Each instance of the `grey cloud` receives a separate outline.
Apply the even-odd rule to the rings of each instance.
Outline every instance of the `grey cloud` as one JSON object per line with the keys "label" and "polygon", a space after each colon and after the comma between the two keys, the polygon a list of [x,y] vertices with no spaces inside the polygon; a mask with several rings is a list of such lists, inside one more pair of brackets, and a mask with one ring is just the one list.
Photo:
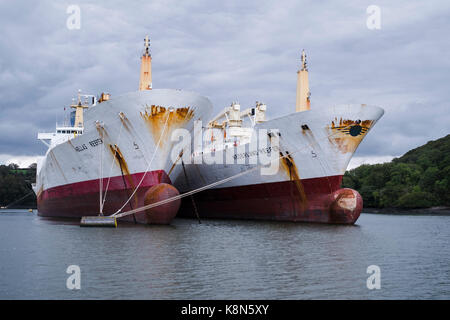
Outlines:
{"label": "grey cloud", "polygon": [[366,28],[366,8],[372,1],[337,1],[293,1],[135,1],[131,2],[107,1],[78,1],[81,8],[81,30],[70,31],[66,27],[68,1],[41,1],[33,4],[27,1],[1,2],[0,7],[0,27],[3,32],[0,44],[0,153],[27,155],[43,153],[44,149],[36,139],[37,131],[53,130],[56,116],[61,122],[63,115],[63,107],[68,105],[78,89],[93,93],[107,91],[115,95],[136,90],[138,83],[139,61],[144,34],[150,34],[152,44],[154,88],[177,88],[196,91],[209,97],[218,111],[236,99],[244,106],[253,105],[256,100],[267,102],[270,117],[294,111],[296,78],[300,50],[305,47],[308,55],[313,108],[332,104],[363,103],[381,105],[387,112],[357,151],[357,156],[400,155],[411,148],[449,133],[449,95],[448,91],[450,59],[446,53],[450,48],[448,33],[450,5],[444,1],[417,2],[405,1],[376,1],[382,11],[382,30],[371,31]]}

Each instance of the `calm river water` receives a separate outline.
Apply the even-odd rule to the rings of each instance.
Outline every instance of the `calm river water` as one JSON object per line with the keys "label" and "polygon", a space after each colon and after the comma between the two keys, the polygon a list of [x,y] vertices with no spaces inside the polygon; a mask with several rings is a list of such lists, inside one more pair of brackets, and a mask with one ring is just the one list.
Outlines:
{"label": "calm river water", "polygon": [[[171,226],[138,226],[122,224],[117,229],[95,228],[80,228],[77,221],[49,220],[23,210],[9,211],[1,210],[0,215],[0,299],[398,299],[450,299],[450,216],[422,216],[362,214],[356,226],[344,226],[244,221],[205,220],[200,225],[194,220],[176,219]],[[79,265],[81,290],[69,290],[66,286],[68,265]],[[381,288],[370,290],[366,287],[368,265],[377,265],[380,269]]]}

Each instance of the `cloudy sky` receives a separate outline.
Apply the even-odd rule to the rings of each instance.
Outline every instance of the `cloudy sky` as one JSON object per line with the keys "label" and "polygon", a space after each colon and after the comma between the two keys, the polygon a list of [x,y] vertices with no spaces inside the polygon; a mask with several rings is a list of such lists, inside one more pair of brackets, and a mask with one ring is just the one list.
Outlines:
{"label": "cloudy sky", "polygon": [[[300,51],[304,48],[308,55],[312,108],[335,104],[364,103],[382,106],[386,113],[357,150],[355,163],[383,161],[402,154],[410,149],[450,133],[450,1],[380,1],[376,0],[316,1],[243,1],[164,0],[128,1],[0,1],[0,158],[0,164],[13,161],[26,164],[45,152],[46,147],[36,140],[37,131],[54,131],[55,122],[63,120],[64,110],[79,88],[88,93],[110,92],[113,96],[136,90],[138,85],[140,56],[145,35],[150,34],[152,46],[154,88],[176,88],[196,91],[209,97],[218,111],[236,99],[244,106],[252,106],[256,100],[267,103],[269,118],[295,111],[296,70],[299,64]],[[370,30],[366,23],[369,15],[366,11],[369,5],[377,5],[381,11],[381,30]],[[81,11],[80,29],[67,29],[68,5],[78,5]]]}

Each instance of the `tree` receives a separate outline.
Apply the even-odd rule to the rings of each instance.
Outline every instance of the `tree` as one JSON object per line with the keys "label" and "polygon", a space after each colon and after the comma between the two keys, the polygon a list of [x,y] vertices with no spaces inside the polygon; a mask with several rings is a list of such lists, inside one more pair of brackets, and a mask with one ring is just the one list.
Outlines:
{"label": "tree", "polygon": [[405,194],[399,198],[396,204],[397,207],[406,208],[425,208],[430,207],[436,204],[436,199],[431,193],[427,192],[420,191],[418,192],[413,192]]}
{"label": "tree", "polygon": [[[35,181],[35,170],[29,170],[24,173],[17,171],[18,165],[0,165],[0,206],[6,206],[23,197],[30,193],[31,189],[30,181]],[[17,202],[17,206],[30,207],[36,207],[36,199],[33,193],[27,197],[18,203]]]}
{"label": "tree", "polygon": [[439,169],[436,167],[428,167],[425,171],[421,177],[419,184],[422,190],[427,190],[431,192],[435,191],[434,190],[435,182],[439,180]]}
{"label": "tree", "polygon": [[358,190],[362,196],[366,207],[392,207],[415,208],[440,205],[441,206],[450,206],[450,134],[440,139],[431,141],[424,145],[409,151],[401,157],[393,159],[390,163],[371,165],[363,165],[345,173],[343,180],[343,187],[349,187]]}
{"label": "tree", "polygon": [[8,165],[9,168],[13,170],[15,170],[19,169],[19,165],[12,163]]}

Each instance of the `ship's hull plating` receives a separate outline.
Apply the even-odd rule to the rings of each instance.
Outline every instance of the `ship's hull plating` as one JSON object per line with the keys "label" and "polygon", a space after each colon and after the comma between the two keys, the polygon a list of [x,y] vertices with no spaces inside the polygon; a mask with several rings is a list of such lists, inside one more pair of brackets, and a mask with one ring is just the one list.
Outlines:
{"label": "ship's hull plating", "polygon": [[[93,216],[99,214],[100,201],[99,184],[100,180],[94,180],[84,181],[51,188],[44,191],[40,194],[38,204],[38,212],[40,216],[48,217],[79,218],[82,216]],[[151,172],[135,174],[129,175],[125,177],[119,176],[109,178],[108,192],[104,187],[103,194],[104,201],[103,214],[108,215],[116,213],[131,196],[132,200],[123,208],[123,212],[144,206],[145,193],[152,187],[161,183],[166,183],[171,184],[170,180],[163,170],[157,170]],[[148,223],[148,218],[145,211],[121,218],[120,220],[141,223]],[[142,183],[133,196],[134,189],[142,179]],[[108,185],[108,179],[103,179],[103,186]]]}
{"label": "ship's hull plating", "polygon": [[[342,175],[302,180],[303,189],[309,202],[304,203],[295,181],[289,181],[240,186],[208,190],[198,194],[194,198],[200,217],[209,218],[232,219],[267,220],[303,222],[335,223],[342,224],[352,224],[358,219],[363,204],[359,202],[351,214],[341,214],[332,210],[331,205],[334,200],[331,195],[340,189]],[[191,200],[185,200],[179,212],[179,216],[195,218]]]}
{"label": "ship's hull plating", "polygon": [[[195,195],[194,198],[200,217],[213,218],[251,219],[351,224],[355,223],[361,212],[363,204],[362,199],[357,191],[349,189],[341,189],[341,182],[349,162],[357,147],[384,112],[381,108],[362,105],[327,108],[295,113],[259,124],[255,129],[279,130],[279,144],[273,151],[280,156],[279,168],[274,174],[264,174],[259,170],[253,171],[234,180]],[[189,187],[183,174],[170,175],[175,186],[182,192],[203,186],[251,169],[256,166],[248,161],[256,154],[247,149],[235,153],[244,154],[247,162],[243,164],[218,165],[198,164],[187,164],[186,171],[190,183]],[[179,216],[193,216],[192,200],[183,200]],[[258,145],[258,152],[267,150]]]}
{"label": "ship's hull plating", "polygon": [[[308,202],[305,204],[295,181],[288,181],[211,189],[197,194],[193,197],[201,218],[266,220],[352,224],[357,220],[363,203],[358,204],[353,215],[339,214],[330,209],[333,201],[332,194],[340,189],[342,176],[333,176],[301,180],[301,184]],[[83,215],[96,215],[99,207],[99,180],[91,180],[53,188],[44,192],[41,196],[38,206],[40,216],[53,217],[78,218]],[[123,177],[112,177],[103,213],[108,215],[118,211],[135,189],[127,181],[131,180],[136,184],[141,180],[143,173],[128,176],[124,183]],[[147,173],[142,185],[137,190],[133,199],[123,210],[127,211],[144,206],[144,197],[147,190],[160,183],[171,183],[166,173],[161,170]],[[184,198],[178,216],[182,217],[197,218],[190,198]],[[144,211],[121,219],[130,222],[148,223],[148,218]],[[104,184],[108,183],[106,178]]]}
{"label": "ship's hull plating", "polygon": [[[47,217],[74,217],[100,215],[101,199],[105,199],[102,214],[108,215],[116,212],[132,197],[122,211],[127,211],[144,205],[146,192],[156,184],[172,184],[164,168],[170,166],[170,151],[172,147],[171,135],[174,130],[182,128],[192,131],[194,120],[208,118],[213,107],[208,99],[191,92],[176,90],[152,90],[131,93],[107,101],[87,110],[84,115],[85,121],[84,134],[49,149],[43,161],[39,163],[36,187],[38,214]],[[158,223],[157,218],[149,219],[144,211],[121,219],[143,223]],[[173,210],[167,205],[168,213]],[[103,186],[101,194],[100,180]],[[160,198],[162,194],[158,194],[156,198]],[[162,217],[161,221],[168,220]]]}

